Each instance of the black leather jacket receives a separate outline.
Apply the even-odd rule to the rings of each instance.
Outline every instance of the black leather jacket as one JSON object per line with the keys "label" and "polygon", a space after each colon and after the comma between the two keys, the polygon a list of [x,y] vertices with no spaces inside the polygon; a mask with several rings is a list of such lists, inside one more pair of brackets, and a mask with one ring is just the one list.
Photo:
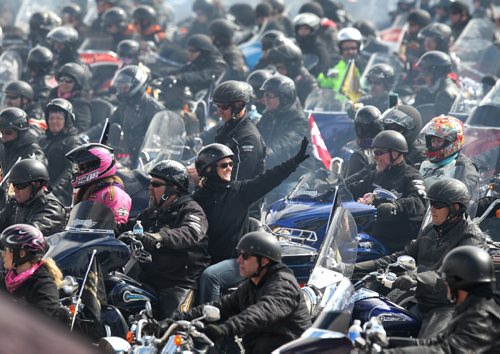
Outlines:
{"label": "black leather jacket", "polygon": [[[311,318],[299,286],[291,270],[285,264],[279,263],[270,266],[268,270],[257,286],[248,279],[233,293],[222,297],[220,302],[212,304],[220,308],[221,318],[224,322],[222,326],[228,336],[238,335],[243,338],[243,345],[247,354],[269,353],[281,345],[299,337],[305,330],[311,326]],[[198,306],[185,315],[177,315],[187,319],[199,317],[202,312],[202,306]]]}
{"label": "black leather jacket", "polygon": [[17,139],[3,144],[4,148],[2,157],[1,158],[1,164],[4,174],[8,172],[20,157],[21,159],[30,158],[35,158],[47,165],[47,160],[43,151],[36,141],[37,137],[35,132],[30,129],[24,131],[19,131]]}
{"label": "black leather jacket", "polygon": [[66,223],[66,213],[63,205],[52,193],[42,189],[27,203],[20,204],[13,198],[10,199],[5,207],[0,213],[0,230],[3,230],[7,227],[15,224],[22,223],[29,224],[35,226],[46,236],[62,231]]}

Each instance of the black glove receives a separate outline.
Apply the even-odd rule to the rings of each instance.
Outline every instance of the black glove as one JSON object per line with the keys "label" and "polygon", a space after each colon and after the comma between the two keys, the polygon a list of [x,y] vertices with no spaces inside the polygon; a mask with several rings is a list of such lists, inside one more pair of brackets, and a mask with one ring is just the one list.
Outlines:
{"label": "black glove", "polygon": [[397,278],[394,282],[392,288],[397,288],[405,291],[410,289],[417,285],[417,282],[415,278],[409,275],[404,275],[397,277]]}
{"label": "black glove", "polygon": [[133,233],[129,231],[123,233],[118,236],[118,239],[128,245],[130,245],[131,244],[134,237]]}
{"label": "black glove", "polygon": [[372,272],[377,270],[378,266],[377,262],[375,260],[371,260],[369,261],[359,262],[354,264],[354,273],[363,273],[363,274]]}
{"label": "black glove", "polygon": [[393,219],[397,214],[397,205],[393,203],[381,203],[377,208],[377,218],[381,220],[386,220]]}
{"label": "black glove", "polygon": [[223,337],[227,334],[225,329],[222,325],[208,324],[203,330],[203,331],[207,336],[209,338],[214,342]]}
{"label": "black glove", "polygon": [[163,245],[163,238],[157,233],[144,233],[142,237],[138,239],[142,242],[142,243],[145,249],[148,250],[155,250],[161,248]]}
{"label": "black glove", "polygon": [[304,137],[302,141],[301,146],[299,151],[294,157],[294,162],[298,165],[311,156],[308,154],[307,153],[307,149],[309,142],[307,138],[308,137]]}

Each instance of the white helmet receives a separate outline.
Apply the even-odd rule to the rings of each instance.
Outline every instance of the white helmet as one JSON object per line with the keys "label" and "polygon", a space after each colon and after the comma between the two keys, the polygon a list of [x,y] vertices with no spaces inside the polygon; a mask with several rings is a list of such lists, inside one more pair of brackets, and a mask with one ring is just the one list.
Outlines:
{"label": "white helmet", "polygon": [[343,42],[346,41],[354,41],[358,42],[359,50],[361,50],[362,49],[363,37],[360,31],[357,29],[353,27],[348,27],[344,28],[338,32],[337,38],[339,45]]}

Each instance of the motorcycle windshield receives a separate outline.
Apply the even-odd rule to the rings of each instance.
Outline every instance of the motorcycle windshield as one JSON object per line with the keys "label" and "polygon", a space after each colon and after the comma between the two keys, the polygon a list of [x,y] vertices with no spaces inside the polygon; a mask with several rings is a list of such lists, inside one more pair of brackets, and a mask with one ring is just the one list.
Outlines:
{"label": "motorcycle windshield", "polygon": [[77,230],[81,231],[82,229],[89,230],[100,230],[112,233],[116,225],[114,215],[111,209],[104,205],[93,201],[84,201],[79,203],[72,209],[66,228],[68,230]]}
{"label": "motorcycle windshield", "polygon": [[173,111],[159,111],[153,118],[149,126],[144,139],[139,158],[139,168],[145,172],[148,172],[156,162],[168,159],[180,161],[181,160],[185,144],[186,134],[184,123],[181,117]]}
{"label": "motorcycle windshield", "polygon": [[451,48],[451,52],[459,59],[457,64],[459,72],[462,76],[468,76],[479,83],[485,75],[496,75],[500,67],[500,51],[495,44],[495,31],[494,24],[490,21],[486,19],[471,19],[459,37],[455,42]]}
{"label": "motorcycle windshield", "polygon": [[[488,184],[488,180],[498,174],[500,165],[500,127],[490,127],[465,125],[464,147],[461,151],[474,162],[478,168],[483,182],[481,185]],[[482,109],[481,105],[477,110]],[[496,107],[500,112],[500,107]]]}
{"label": "motorcycle windshield", "polygon": [[319,169],[302,176],[298,183],[286,199],[292,200],[303,201],[332,202],[335,193],[335,187],[338,186],[339,196],[343,202],[349,201],[353,201],[352,195],[348,190],[343,179],[339,174],[322,169]]}
{"label": "motorcycle windshield", "polygon": [[21,74],[21,70],[22,60],[18,54],[14,51],[8,50],[0,55],[0,90],[2,97],[2,106],[5,106],[4,101],[3,103],[4,97],[3,86],[12,81],[19,80]]}
{"label": "motorcycle windshield", "polygon": [[369,60],[362,74],[360,81],[361,86],[363,90],[368,93],[369,91],[369,85],[367,77],[368,73],[374,65],[381,64],[388,64],[394,69],[395,77],[394,83],[392,87],[390,87],[390,91],[394,90],[395,83],[398,82],[403,70],[402,61],[395,55],[387,53],[375,53],[371,55]]}

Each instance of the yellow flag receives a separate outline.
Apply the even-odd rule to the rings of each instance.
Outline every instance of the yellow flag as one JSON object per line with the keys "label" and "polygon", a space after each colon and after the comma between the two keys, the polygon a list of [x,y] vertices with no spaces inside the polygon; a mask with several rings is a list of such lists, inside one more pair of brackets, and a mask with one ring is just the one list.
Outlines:
{"label": "yellow flag", "polygon": [[339,92],[343,95],[347,97],[348,99],[355,104],[362,95],[360,87],[360,77],[358,69],[356,68],[354,60],[350,60]]}

